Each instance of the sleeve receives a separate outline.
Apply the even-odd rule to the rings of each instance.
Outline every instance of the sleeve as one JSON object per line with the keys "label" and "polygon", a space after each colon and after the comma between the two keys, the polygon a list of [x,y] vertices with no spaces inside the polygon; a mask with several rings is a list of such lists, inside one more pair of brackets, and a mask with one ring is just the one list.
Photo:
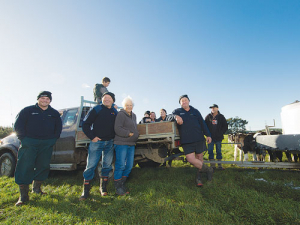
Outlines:
{"label": "sleeve", "polygon": [[101,94],[99,85],[96,84],[94,88],[94,95],[98,97],[99,98],[101,98],[102,95]]}
{"label": "sleeve", "polygon": [[57,117],[55,123],[55,137],[58,139],[59,138],[62,131],[62,121],[60,117],[60,115],[57,111]]}
{"label": "sleeve", "polygon": [[175,121],[176,119],[175,120],[175,115],[171,114],[170,114],[166,116],[166,121]]}
{"label": "sleeve", "polygon": [[14,129],[16,133],[19,140],[21,140],[26,137],[26,126],[28,118],[28,111],[27,113],[26,109],[24,109],[20,111],[16,118],[15,124],[14,125]]}
{"label": "sleeve", "polygon": [[130,130],[126,129],[124,126],[125,119],[125,115],[123,113],[119,113],[116,118],[114,127],[116,135],[120,136],[121,137],[129,137]]}
{"label": "sleeve", "polygon": [[211,137],[211,134],[207,126],[207,125],[204,120],[200,112],[198,110],[199,115],[198,113],[198,120],[202,128],[204,135],[208,137]]}
{"label": "sleeve", "polygon": [[222,133],[225,134],[225,133],[228,129],[228,124],[225,117],[222,115]]}
{"label": "sleeve", "polygon": [[92,140],[96,137],[93,132],[92,127],[93,124],[97,116],[96,110],[93,108],[92,107],[84,119],[83,122],[82,128],[84,133],[88,138]]}

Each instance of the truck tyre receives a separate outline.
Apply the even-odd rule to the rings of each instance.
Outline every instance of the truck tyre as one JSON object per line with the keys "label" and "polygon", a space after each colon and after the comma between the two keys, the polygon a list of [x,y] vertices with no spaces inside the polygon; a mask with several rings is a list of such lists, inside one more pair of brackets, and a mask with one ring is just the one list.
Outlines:
{"label": "truck tyre", "polygon": [[0,158],[0,176],[5,176],[12,177],[14,174],[16,163],[16,161],[12,153],[7,152],[3,154],[2,154]]}
{"label": "truck tyre", "polygon": [[159,167],[161,163],[158,163],[151,160],[144,162],[138,162],[139,167],[142,168],[154,168]]}

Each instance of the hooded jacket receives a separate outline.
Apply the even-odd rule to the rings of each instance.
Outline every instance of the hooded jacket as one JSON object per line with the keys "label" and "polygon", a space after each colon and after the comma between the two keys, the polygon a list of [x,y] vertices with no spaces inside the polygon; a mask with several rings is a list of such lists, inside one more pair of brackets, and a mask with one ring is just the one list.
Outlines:
{"label": "hooded jacket", "polygon": [[[137,129],[137,125],[136,116],[132,111],[131,116],[123,109],[121,109],[116,118],[115,123],[114,130],[115,128],[115,135],[114,144],[119,145],[131,145],[129,146],[135,145],[139,135],[139,133]],[[133,133],[134,135],[130,137],[129,136],[130,133]]]}
{"label": "hooded jacket", "polygon": [[[206,116],[205,121],[211,133],[213,142],[214,141],[222,141],[224,138],[224,136],[223,136],[228,129],[228,125],[226,120],[224,116],[219,112],[218,113],[215,117],[215,120],[214,119],[213,115],[211,113]],[[213,125],[213,120],[214,121],[218,121],[216,125]],[[213,126],[216,126],[216,129],[213,128]],[[217,122],[214,122],[215,123]]]}

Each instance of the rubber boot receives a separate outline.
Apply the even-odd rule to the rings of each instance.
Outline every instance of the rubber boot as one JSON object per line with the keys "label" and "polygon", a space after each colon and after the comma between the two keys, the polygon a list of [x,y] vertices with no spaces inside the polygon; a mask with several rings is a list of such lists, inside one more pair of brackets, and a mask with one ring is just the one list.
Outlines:
{"label": "rubber boot", "polygon": [[198,187],[202,187],[203,185],[202,181],[201,180],[201,170],[198,169],[197,171],[196,178],[196,186]]}
{"label": "rubber boot", "polygon": [[29,185],[27,184],[22,184],[24,185],[19,185],[20,195],[20,196],[17,203],[14,205],[19,206],[20,206],[24,204],[25,204],[25,202],[29,201],[29,197],[28,195],[29,189]]}
{"label": "rubber boot", "polygon": [[89,197],[90,188],[91,188],[90,180],[84,180],[84,185],[82,194],[80,198],[79,199],[80,201],[85,200]]}
{"label": "rubber boot", "polygon": [[101,196],[105,196],[109,193],[107,193],[108,177],[101,177],[100,180],[100,190]]}
{"label": "rubber boot", "polygon": [[[210,167],[213,167],[211,168],[216,169],[216,164],[214,163],[210,163]],[[209,161],[214,161],[214,159],[209,159]]]}
{"label": "rubber boot", "polygon": [[126,186],[125,187],[125,183],[127,179],[127,177],[126,176],[122,176],[122,180],[121,178],[122,182],[122,184],[126,194],[129,194],[129,192]]}
{"label": "rubber boot", "polygon": [[122,179],[118,179],[120,180],[114,180],[115,190],[116,188],[116,193],[117,195],[121,195],[122,196],[126,194],[126,191],[125,191],[123,186]]}
{"label": "rubber boot", "polygon": [[[218,163],[218,169],[221,170],[225,170],[225,168],[223,168],[221,163]],[[218,161],[222,161],[222,159],[218,159]]]}
{"label": "rubber boot", "polygon": [[213,177],[213,170],[214,172],[213,168],[209,167],[205,164],[203,163],[202,167],[201,172],[203,172],[207,173],[207,177],[208,181],[211,181]]}
{"label": "rubber boot", "polygon": [[42,181],[38,181],[34,180],[32,184],[32,193],[41,194],[41,195],[46,194],[48,193],[42,192],[41,187]]}

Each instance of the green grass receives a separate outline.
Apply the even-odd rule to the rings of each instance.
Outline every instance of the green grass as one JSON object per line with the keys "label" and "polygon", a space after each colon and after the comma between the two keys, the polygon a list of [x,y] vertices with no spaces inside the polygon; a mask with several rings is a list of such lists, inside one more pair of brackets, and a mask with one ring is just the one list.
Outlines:
{"label": "green grass", "polygon": [[[46,180],[42,190],[49,194],[42,196],[30,193],[30,199],[29,203],[21,207],[14,206],[18,198],[18,187],[14,182],[14,178],[0,177],[0,223],[5,224],[300,224],[300,172],[295,170],[268,169],[264,170],[239,168],[228,165],[225,171],[216,171],[212,182],[207,182],[204,176],[204,185],[201,189],[195,186],[195,179],[196,169],[187,163],[175,162],[172,167],[146,168],[142,169],[138,167],[133,168],[130,178],[127,184],[131,195],[119,197],[115,195],[113,183],[109,182],[109,196],[101,197],[99,191],[99,181],[95,180],[91,190],[91,197],[82,203],[78,200],[82,190],[82,171],[70,172],[55,172]],[[224,153],[224,158],[230,161],[232,150],[225,148]]]}

